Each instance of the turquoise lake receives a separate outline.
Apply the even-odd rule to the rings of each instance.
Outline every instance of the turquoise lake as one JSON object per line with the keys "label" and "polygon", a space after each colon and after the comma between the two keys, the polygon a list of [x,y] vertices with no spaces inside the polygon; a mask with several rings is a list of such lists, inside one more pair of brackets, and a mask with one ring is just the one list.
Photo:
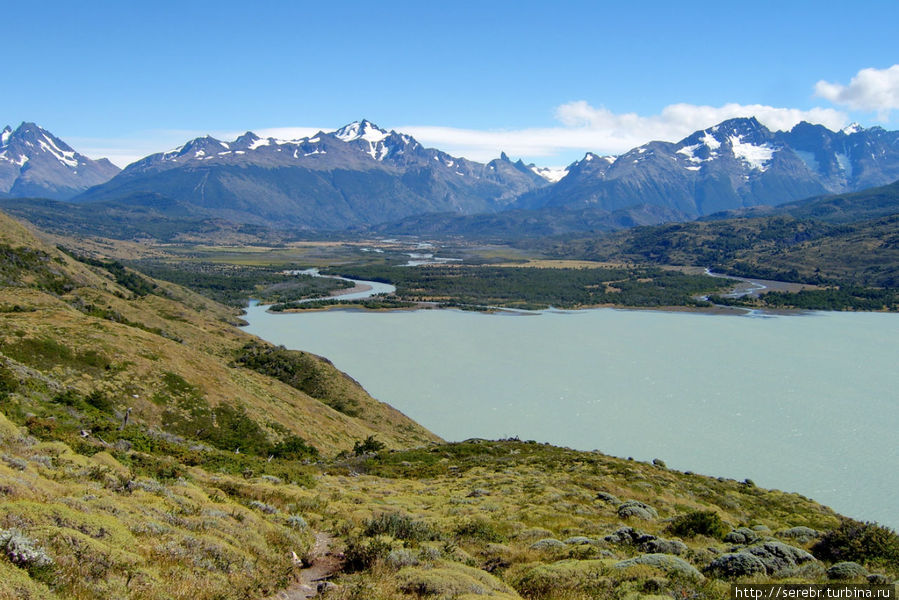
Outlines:
{"label": "turquoise lake", "polygon": [[363,385],[375,398],[389,403],[447,440],[513,436],[640,460],[663,459],[670,468],[742,480],[748,477],[761,486],[798,492],[853,517],[899,528],[899,442],[899,315],[871,313],[819,313],[785,316],[729,316],[688,313],[602,309],[566,312],[547,311],[536,315],[488,314],[446,310],[371,312],[348,310],[273,315],[254,305],[248,309],[246,330],[272,342],[325,356]]}

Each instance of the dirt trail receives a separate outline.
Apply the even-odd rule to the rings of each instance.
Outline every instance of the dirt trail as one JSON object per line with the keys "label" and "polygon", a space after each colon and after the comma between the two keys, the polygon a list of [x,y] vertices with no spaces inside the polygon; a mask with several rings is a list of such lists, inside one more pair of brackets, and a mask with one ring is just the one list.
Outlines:
{"label": "dirt trail", "polygon": [[315,542],[309,556],[312,561],[311,565],[300,570],[297,582],[264,600],[308,600],[317,596],[321,585],[325,583],[328,579],[342,569],[342,558],[333,551],[335,539],[327,532],[318,532],[315,536]]}

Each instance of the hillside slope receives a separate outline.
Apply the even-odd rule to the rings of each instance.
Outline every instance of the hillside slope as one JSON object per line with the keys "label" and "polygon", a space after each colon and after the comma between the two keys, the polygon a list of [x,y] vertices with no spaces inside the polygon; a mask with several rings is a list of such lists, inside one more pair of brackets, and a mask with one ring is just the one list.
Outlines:
{"label": "hillside slope", "polygon": [[152,281],[112,262],[71,256],[37,240],[30,231],[0,214],[0,600],[108,598],[218,600],[274,597],[295,579],[318,531],[330,531],[342,550],[343,570],[325,597],[331,600],[511,599],[578,600],[645,596],[727,598],[731,582],[824,582],[841,560],[862,563],[833,573],[856,582],[890,582],[899,574],[899,538],[890,530],[847,520],[807,498],[742,482],[668,470],[660,460],[650,464],[514,439],[444,444],[415,423],[375,400],[323,359],[270,346],[235,329],[231,310],[173,285]]}
{"label": "hillside slope", "polygon": [[[354,440],[376,435],[383,441],[399,446],[419,444],[436,438],[388,406],[373,400],[363,389],[324,360],[304,353],[286,353],[290,367],[306,369],[301,378],[316,383],[305,392],[257,371],[239,366],[239,358],[253,349],[251,337],[232,326],[238,320],[231,310],[171,284],[150,281],[110,262],[106,267],[87,264],[39,242],[30,232],[7,217],[0,215],[0,250],[6,255],[1,267],[0,352],[20,368],[35,369],[59,386],[84,393],[103,392],[119,410],[132,409],[131,419],[152,426],[160,425],[173,396],[189,394],[210,407],[228,404],[245,409],[273,440],[283,437],[282,426],[326,453],[351,448]],[[60,343],[64,346],[52,352],[43,351]],[[328,405],[343,406],[343,414]],[[273,429],[268,422],[281,424]]]}

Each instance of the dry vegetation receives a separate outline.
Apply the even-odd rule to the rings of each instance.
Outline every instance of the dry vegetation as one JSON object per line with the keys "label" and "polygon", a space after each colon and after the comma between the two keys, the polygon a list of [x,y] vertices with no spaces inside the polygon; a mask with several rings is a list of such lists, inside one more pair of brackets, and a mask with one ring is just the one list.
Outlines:
{"label": "dry vegetation", "polygon": [[[792,547],[792,562],[738,578],[742,581],[827,581],[832,564],[847,558],[864,564],[844,571],[852,581],[892,581],[899,573],[899,544],[894,533],[871,526],[848,526],[832,511],[798,495],[760,489],[752,484],[673,471],[664,467],[516,440],[446,444],[393,409],[370,398],[354,381],[317,356],[269,347],[234,328],[235,312],[180,288],[76,260],[36,240],[20,226],[0,216],[0,244],[8,248],[0,296],[0,598],[184,598],[199,599],[263,598],[290,584],[300,569],[291,556],[308,552],[316,531],[330,531],[344,548],[345,568],[325,597],[339,600],[517,598],[550,599],[727,597],[731,576],[711,567],[723,556],[772,548]],[[816,561],[801,551],[814,549],[822,558]]]}

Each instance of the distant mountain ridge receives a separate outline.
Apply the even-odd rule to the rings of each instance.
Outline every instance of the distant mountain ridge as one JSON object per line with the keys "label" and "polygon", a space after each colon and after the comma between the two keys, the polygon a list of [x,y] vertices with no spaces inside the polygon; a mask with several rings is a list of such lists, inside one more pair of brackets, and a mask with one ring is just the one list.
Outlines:
{"label": "distant mountain ridge", "polygon": [[[81,227],[92,222],[108,233],[112,224],[98,221],[112,212],[124,224],[132,213],[137,220],[126,229],[133,233],[141,220],[152,214],[155,231],[166,217],[195,226],[206,221],[234,226],[301,232],[372,228],[372,232],[423,234],[512,236],[601,231],[672,221],[684,221],[728,211],[778,205],[825,194],[853,192],[899,180],[899,132],[853,126],[838,132],[804,122],[787,131],[772,132],[754,118],[736,118],[696,132],[678,142],[650,142],[616,157],[589,153],[562,171],[511,161],[505,153],[485,165],[423,146],[410,135],[382,129],[364,118],[332,131],[292,140],[262,137],[250,131],[229,142],[208,136],[196,138],[172,150],[147,156],[120,171],[106,160],[91,161],[33,123],[4,129],[0,138],[0,199],[31,197],[73,201],[83,208],[76,217]],[[38,211],[44,221],[66,214],[66,208],[25,201],[8,208],[23,217]],[[175,224],[163,229],[171,236]]]}
{"label": "distant mountain ridge", "polygon": [[686,220],[722,211],[762,205],[775,205],[816,195],[850,192],[899,180],[899,132],[874,127],[867,129],[855,125],[835,133],[823,126],[802,122],[789,131],[771,131],[753,117],[731,119],[692,134],[677,143],[653,141],[615,157],[600,157],[591,153],[569,166],[567,176],[551,187],[526,193],[513,204],[514,208],[531,209],[554,207],[579,209],[591,206],[611,211],[638,205],[649,204],[677,211]]}
{"label": "distant mountain ridge", "polygon": [[260,137],[250,131],[229,143],[210,137],[197,138],[169,152],[154,154],[128,166],[117,176],[75,198],[76,202],[114,201],[136,194],[153,193],[203,209],[211,216],[228,218],[240,223],[309,229],[341,229],[398,219],[415,214],[438,212],[470,214],[503,210],[520,194],[548,185],[548,180],[520,161],[513,163],[505,155],[486,164],[455,157],[439,150],[426,148],[410,136],[381,129],[367,120],[353,122],[331,133],[319,132],[310,137],[293,140]]}
{"label": "distant mountain ridge", "polygon": [[77,152],[60,139],[33,123],[24,122],[14,130],[8,125],[0,133],[0,197],[23,197],[34,196],[60,200],[67,200],[91,187],[107,181],[118,173],[120,169],[106,159],[93,160]]}

